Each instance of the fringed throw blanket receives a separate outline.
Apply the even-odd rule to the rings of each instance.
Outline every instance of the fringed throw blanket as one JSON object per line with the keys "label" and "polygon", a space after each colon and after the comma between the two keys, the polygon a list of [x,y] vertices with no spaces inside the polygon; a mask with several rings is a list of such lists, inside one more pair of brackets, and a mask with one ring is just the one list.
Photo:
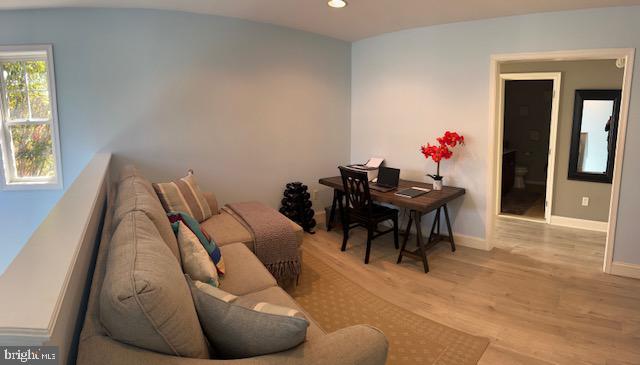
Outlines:
{"label": "fringed throw blanket", "polygon": [[258,202],[231,203],[225,207],[243,223],[253,236],[255,254],[277,280],[297,277],[301,270],[301,262],[295,233],[289,221],[285,217],[275,210]]}

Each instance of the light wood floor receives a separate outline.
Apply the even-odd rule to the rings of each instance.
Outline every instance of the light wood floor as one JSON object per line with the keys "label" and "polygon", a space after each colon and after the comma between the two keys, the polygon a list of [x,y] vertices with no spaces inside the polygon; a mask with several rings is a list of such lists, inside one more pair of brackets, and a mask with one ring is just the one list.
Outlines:
{"label": "light wood floor", "polygon": [[315,235],[305,235],[303,250],[316,254],[331,266],[387,300],[425,317],[466,332],[490,338],[491,343],[479,364],[640,364],[640,280],[611,276],[601,272],[605,235],[595,232],[551,226],[539,223],[503,219],[497,222],[498,237],[491,252],[462,247],[452,254],[445,242],[433,249],[429,256],[430,274],[424,274],[420,262],[405,258],[402,265],[396,265],[397,252],[389,238],[382,237],[374,241],[369,265],[363,264],[365,235],[355,230],[346,252],[340,252],[341,234],[335,231],[329,232],[319,229]]}

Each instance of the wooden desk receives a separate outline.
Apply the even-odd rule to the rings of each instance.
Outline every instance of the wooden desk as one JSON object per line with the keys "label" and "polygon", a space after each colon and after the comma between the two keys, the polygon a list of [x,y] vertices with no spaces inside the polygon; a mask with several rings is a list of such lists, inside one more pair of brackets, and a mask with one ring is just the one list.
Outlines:
{"label": "wooden desk", "polygon": [[[414,198],[406,198],[395,195],[396,190],[388,192],[382,192],[371,189],[371,196],[374,201],[389,204],[410,210],[410,215],[397,263],[401,263],[403,256],[407,256],[423,261],[425,273],[429,272],[426,250],[443,240],[450,242],[452,251],[455,251],[455,244],[447,207],[447,203],[465,194],[465,189],[445,186],[443,190],[430,192]],[[343,184],[340,176],[319,179],[319,183],[334,189],[334,197],[327,229],[330,230],[335,216],[335,209],[339,207],[342,217]],[[421,223],[422,216],[436,210],[436,214],[427,243],[423,240]],[[417,249],[413,251],[405,250],[412,224],[414,223],[417,234]],[[431,184],[413,181],[400,180],[398,190],[414,186],[432,189]],[[440,224],[441,212],[444,213],[448,236],[440,235]]]}

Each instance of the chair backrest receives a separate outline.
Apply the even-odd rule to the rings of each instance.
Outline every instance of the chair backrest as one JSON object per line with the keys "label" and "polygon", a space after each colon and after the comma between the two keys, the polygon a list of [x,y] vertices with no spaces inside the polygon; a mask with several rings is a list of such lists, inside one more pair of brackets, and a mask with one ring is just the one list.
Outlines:
{"label": "chair backrest", "polygon": [[362,211],[370,213],[373,204],[370,193],[368,177],[367,173],[363,171],[359,171],[342,166],[339,166],[342,179],[344,192],[346,197],[347,208],[351,208],[355,210]]}

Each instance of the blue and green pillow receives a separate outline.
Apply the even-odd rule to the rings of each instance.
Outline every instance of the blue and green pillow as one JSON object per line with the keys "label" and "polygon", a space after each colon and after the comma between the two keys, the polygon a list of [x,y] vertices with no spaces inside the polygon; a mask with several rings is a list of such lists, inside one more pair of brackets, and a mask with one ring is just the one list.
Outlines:
{"label": "blue and green pillow", "polygon": [[182,212],[169,212],[167,215],[171,223],[174,232],[177,233],[179,228],[179,223],[181,222],[193,232],[199,240],[211,258],[217,270],[219,275],[223,276],[225,272],[225,266],[220,249],[209,235],[201,228],[199,223],[192,217],[186,213]]}

